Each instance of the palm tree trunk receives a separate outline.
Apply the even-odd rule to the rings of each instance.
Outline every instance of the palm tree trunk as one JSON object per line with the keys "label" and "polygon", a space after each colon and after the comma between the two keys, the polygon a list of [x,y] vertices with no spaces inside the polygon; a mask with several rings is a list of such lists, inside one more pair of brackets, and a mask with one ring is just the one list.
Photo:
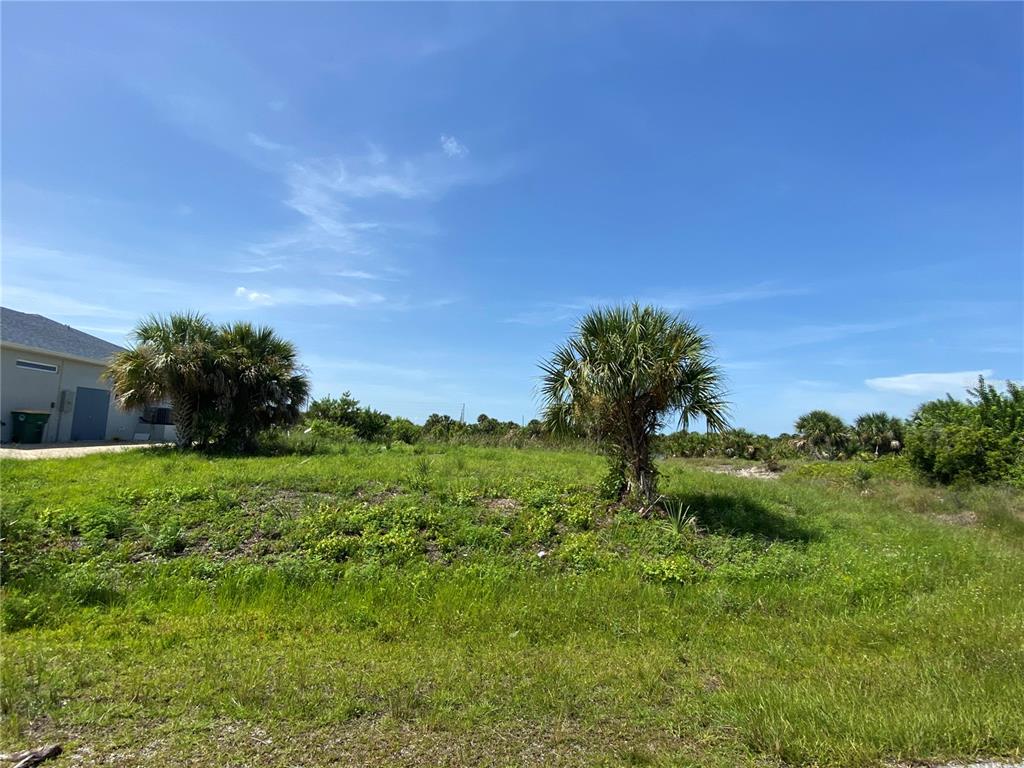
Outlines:
{"label": "palm tree trunk", "polygon": [[195,438],[195,410],[192,406],[191,400],[189,396],[172,395],[171,399],[172,411],[174,418],[177,443],[180,448],[190,448]]}
{"label": "palm tree trunk", "polygon": [[646,436],[641,435],[629,442],[625,465],[626,477],[626,483],[623,493],[623,500],[638,502],[644,507],[648,507],[653,503],[656,496],[656,473],[650,457],[650,446]]}

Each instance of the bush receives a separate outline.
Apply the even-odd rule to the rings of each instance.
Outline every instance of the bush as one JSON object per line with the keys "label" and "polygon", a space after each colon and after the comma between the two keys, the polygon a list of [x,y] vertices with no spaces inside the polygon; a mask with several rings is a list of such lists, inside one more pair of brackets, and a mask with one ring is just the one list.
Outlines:
{"label": "bush", "polygon": [[397,417],[391,420],[390,429],[390,433],[393,440],[405,443],[409,445],[413,445],[417,443],[421,436],[421,428],[408,419],[401,417]]}
{"label": "bush", "polygon": [[670,584],[684,584],[693,583],[703,580],[707,575],[707,570],[690,556],[686,554],[677,554],[662,558],[641,561],[640,565],[641,571],[645,577],[654,581]]}
{"label": "bush", "polygon": [[325,452],[325,442],[306,428],[293,430],[275,429],[268,430],[261,435],[259,440],[258,451],[261,455],[270,456],[295,455],[309,456]]}
{"label": "bush", "polygon": [[791,436],[785,435],[774,437],[764,434],[755,434],[743,429],[734,429],[719,433],[701,433],[682,431],[667,435],[658,436],[655,444],[657,452],[671,456],[690,458],[737,458],[758,461],[764,461],[770,458],[776,460],[795,457],[796,453]]}
{"label": "bush", "polygon": [[304,430],[318,438],[340,443],[353,442],[356,438],[356,433],[353,427],[339,424],[326,419],[314,418],[307,421]]}
{"label": "bush", "polygon": [[942,483],[967,482],[986,483],[1000,481],[1020,484],[1024,475],[1024,389],[1010,382],[1004,395],[980,378],[978,385],[969,390],[970,397],[967,402],[956,401],[951,397],[926,403],[918,408],[912,417],[907,432],[907,455],[912,466],[928,479]]}
{"label": "bush", "polygon": [[42,595],[37,593],[23,594],[13,589],[7,589],[0,601],[0,629],[4,632],[13,632],[43,623],[47,617],[47,607]]}
{"label": "bush", "polygon": [[345,426],[354,427],[359,409],[359,402],[351,397],[350,393],[346,391],[340,398],[333,398],[329,396],[315,400],[310,403],[305,415],[307,420],[319,420]]}
{"label": "bush", "polygon": [[359,407],[359,402],[353,398],[348,391],[339,398],[324,397],[312,402],[305,415],[311,424],[329,424],[338,427],[350,428],[359,439],[369,442],[387,440],[389,435],[390,416],[369,407]]}

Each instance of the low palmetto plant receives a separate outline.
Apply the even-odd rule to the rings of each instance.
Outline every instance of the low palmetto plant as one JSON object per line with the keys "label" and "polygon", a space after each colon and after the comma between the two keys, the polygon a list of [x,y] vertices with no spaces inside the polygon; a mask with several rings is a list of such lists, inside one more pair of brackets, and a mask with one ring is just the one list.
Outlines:
{"label": "low palmetto plant", "polygon": [[668,527],[678,535],[692,535],[698,531],[696,514],[691,511],[690,505],[684,505],[681,501],[663,497],[660,503],[666,514]]}
{"label": "low palmetto plant", "polygon": [[426,456],[417,456],[417,458],[414,463],[414,468],[417,475],[421,480],[426,480],[430,472],[432,464],[431,460]]}

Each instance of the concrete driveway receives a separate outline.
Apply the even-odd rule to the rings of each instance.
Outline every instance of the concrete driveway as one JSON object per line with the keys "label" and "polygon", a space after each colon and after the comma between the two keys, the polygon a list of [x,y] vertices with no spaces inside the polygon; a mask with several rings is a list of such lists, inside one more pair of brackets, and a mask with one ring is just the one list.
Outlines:
{"label": "concrete driveway", "polygon": [[7,458],[27,460],[39,459],[68,458],[96,453],[119,452],[157,446],[172,446],[174,443],[139,443],[105,442],[46,443],[30,445],[5,444],[0,450],[0,458]]}

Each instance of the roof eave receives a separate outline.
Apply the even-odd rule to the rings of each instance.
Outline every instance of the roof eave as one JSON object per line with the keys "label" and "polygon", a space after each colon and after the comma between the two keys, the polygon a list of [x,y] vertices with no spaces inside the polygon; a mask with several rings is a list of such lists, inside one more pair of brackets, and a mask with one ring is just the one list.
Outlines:
{"label": "roof eave", "polygon": [[[47,349],[21,344],[4,340],[0,340],[0,348],[10,348],[16,350],[45,355],[87,364],[100,366],[104,367],[108,365],[109,358],[98,359],[94,358],[89,358]],[[118,353],[112,351],[111,357]]]}

